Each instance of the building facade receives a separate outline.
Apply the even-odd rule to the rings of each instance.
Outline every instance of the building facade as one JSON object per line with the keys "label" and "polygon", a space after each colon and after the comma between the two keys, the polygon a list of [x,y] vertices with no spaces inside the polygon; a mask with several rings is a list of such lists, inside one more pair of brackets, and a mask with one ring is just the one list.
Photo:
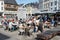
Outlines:
{"label": "building facade", "polygon": [[[49,11],[55,11],[53,12],[60,10],[60,0],[43,0],[43,7],[42,5],[43,9],[42,7],[44,13],[45,10],[46,12]],[[40,3],[42,2],[39,2],[40,6],[41,4]],[[40,9],[42,8],[40,7],[39,5]],[[41,0],[39,0],[39,1],[40,1]]]}
{"label": "building facade", "polygon": [[14,18],[15,15],[17,15],[18,5],[15,0],[4,0],[4,14],[2,15],[6,15],[7,18]]}
{"label": "building facade", "polygon": [[44,11],[49,11],[49,5],[50,1],[48,0],[43,0],[43,7]]}
{"label": "building facade", "polygon": [[40,11],[43,11],[43,0],[39,0],[39,7]]}
{"label": "building facade", "polygon": [[26,20],[27,8],[23,8],[22,6],[24,5],[20,6],[19,7],[17,13],[18,11],[17,17],[18,15],[18,20],[23,19],[21,20]]}
{"label": "building facade", "polygon": [[[43,9],[42,7],[43,10],[39,10],[42,12],[48,15],[49,16],[50,14],[50,18],[52,14],[53,15],[55,16],[56,15],[58,23],[59,25],[60,23],[59,24],[60,20],[60,0],[43,0],[43,7],[42,5]],[[42,8],[40,7],[39,5],[40,9]],[[39,0],[39,1],[40,1],[41,0]],[[41,5],[41,4],[40,3],[40,5]]]}
{"label": "building facade", "polygon": [[0,17],[1,17],[4,11],[4,0],[0,0]]}
{"label": "building facade", "polygon": [[59,10],[58,3],[59,5],[58,1],[60,0],[50,0],[50,11],[55,11]]}

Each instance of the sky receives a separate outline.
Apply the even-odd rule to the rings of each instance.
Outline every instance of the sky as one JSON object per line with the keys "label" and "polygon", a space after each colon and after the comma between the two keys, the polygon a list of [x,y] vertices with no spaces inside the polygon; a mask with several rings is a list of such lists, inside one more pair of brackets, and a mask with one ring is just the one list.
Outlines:
{"label": "sky", "polygon": [[38,0],[16,0],[18,4],[25,4],[33,2],[38,2]]}

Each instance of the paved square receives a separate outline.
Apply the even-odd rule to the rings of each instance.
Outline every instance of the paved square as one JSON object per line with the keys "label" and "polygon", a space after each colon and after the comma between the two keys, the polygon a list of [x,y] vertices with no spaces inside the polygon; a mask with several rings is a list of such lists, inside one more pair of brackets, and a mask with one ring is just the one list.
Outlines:
{"label": "paved square", "polygon": [[[35,39],[36,35],[37,34],[39,33],[33,33],[33,35],[29,36],[31,37],[23,35],[18,35],[18,30],[13,32],[10,32],[6,30],[6,31],[2,28],[0,28],[0,40],[37,40]],[[50,40],[60,40],[60,36],[55,36],[55,37]]]}

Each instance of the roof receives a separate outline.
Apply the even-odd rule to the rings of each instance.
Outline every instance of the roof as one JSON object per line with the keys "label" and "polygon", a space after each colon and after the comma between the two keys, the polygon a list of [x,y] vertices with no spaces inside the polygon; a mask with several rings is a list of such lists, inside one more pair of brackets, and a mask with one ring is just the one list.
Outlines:
{"label": "roof", "polygon": [[4,0],[4,3],[7,4],[18,5],[16,1],[17,0]]}
{"label": "roof", "polygon": [[40,3],[34,2],[36,3],[29,3],[25,5],[25,7],[30,6],[36,8],[38,8],[39,4]]}

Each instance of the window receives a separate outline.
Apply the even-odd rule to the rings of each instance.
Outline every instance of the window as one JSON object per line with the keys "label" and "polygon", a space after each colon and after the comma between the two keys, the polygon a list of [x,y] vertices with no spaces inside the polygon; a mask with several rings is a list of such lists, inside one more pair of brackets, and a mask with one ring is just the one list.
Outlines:
{"label": "window", "polygon": [[58,10],[57,9],[57,8],[56,6],[54,11]]}
{"label": "window", "polygon": [[48,8],[50,4],[48,2]]}
{"label": "window", "polygon": [[53,2],[51,2],[51,6],[53,6]]}
{"label": "window", "polygon": [[1,2],[1,5],[3,5],[3,2]]}
{"label": "window", "polygon": [[44,8],[46,8],[46,5],[44,3]]}
{"label": "window", "polygon": [[1,7],[1,10],[3,10],[3,7]]}
{"label": "window", "polygon": [[49,3],[47,3],[47,8],[49,8]]}
{"label": "window", "polygon": [[52,8],[51,9],[52,11]]}
{"label": "window", "polygon": [[11,5],[11,8],[14,8],[14,5]]}
{"label": "window", "polygon": [[8,4],[7,7],[11,7],[12,6]]}
{"label": "window", "polygon": [[53,2],[56,4],[54,5],[57,5],[57,1]]}
{"label": "window", "polygon": [[16,6],[13,7],[16,8]]}

